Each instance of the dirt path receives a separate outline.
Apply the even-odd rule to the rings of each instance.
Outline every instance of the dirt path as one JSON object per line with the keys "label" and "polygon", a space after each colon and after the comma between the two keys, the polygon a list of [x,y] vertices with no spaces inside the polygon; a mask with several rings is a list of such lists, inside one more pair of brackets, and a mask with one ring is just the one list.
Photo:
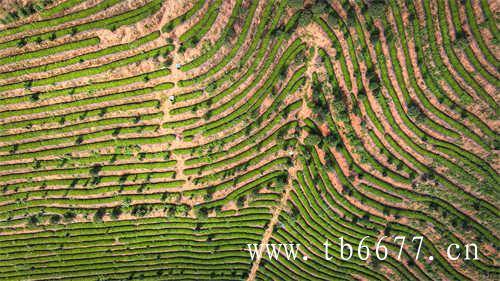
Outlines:
{"label": "dirt path", "polygon": [[[290,192],[293,187],[291,177],[289,177],[289,181],[287,187],[285,188],[283,197],[281,199],[280,203],[274,211],[271,219],[269,223],[268,227],[265,231],[260,244],[262,245],[268,243],[273,233],[274,226],[279,222],[279,215],[286,205],[287,201],[288,201]],[[261,253],[256,258],[252,265],[252,267],[247,281],[251,281],[255,280],[256,274],[260,264],[262,253],[264,248],[260,246],[259,252]]]}

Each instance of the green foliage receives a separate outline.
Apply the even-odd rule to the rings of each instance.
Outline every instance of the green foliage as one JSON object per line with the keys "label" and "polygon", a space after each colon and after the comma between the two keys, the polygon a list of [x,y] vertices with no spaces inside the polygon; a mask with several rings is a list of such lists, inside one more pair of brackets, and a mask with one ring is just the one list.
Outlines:
{"label": "green foliage", "polygon": [[305,138],[304,142],[306,145],[313,146],[319,145],[322,139],[322,137],[316,134],[310,134]]}
{"label": "green foliage", "polygon": [[370,0],[366,6],[365,11],[366,9],[366,14],[367,16],[379,19],[383,19],[385,16],[385,12],[386,14],[388,4],[386,0]]}
{"label": "green foliage", "polygon": [[303,8],[304,4],[304,0],[291,0],[287,1],[288,6],[294,9],[299,9]]}
{"label": "green foliage", "polygon": [[312,22],[313,17],[313,13],[309,10],[302,10],[301,14],[298,20],[298,25],[301,26],[305,26]]}

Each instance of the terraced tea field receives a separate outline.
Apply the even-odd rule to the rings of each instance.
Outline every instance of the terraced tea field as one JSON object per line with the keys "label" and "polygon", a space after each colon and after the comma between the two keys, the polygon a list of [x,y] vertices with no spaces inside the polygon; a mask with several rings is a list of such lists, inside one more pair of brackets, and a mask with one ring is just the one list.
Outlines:
{"label": "terraced tea field", "polygon": [[[459,280],[499,280],[500,192],[499,132],[500,72],[500,2],[492,0],[45,0],[27,1],[5,0],[0,2],[0,281],[29,280]],[[275,258],[266,254],[266,246],[253,253],[249,244],[299,244],[297,258],[290,259],[284,251]]]}

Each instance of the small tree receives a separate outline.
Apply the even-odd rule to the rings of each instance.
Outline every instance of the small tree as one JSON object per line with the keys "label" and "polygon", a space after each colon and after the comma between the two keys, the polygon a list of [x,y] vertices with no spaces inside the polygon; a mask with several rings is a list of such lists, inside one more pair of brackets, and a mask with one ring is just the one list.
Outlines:
{"label": "small tree", "polygon": [[316,2],[311,8],[312,13],[317,16],[318,16],[326,12],[327,10],[327,4],[323,2]]}
{"label": "small tree", "polygon": [[425,116],[425,115],[421,110],[417,103],[416,102],[412,100],[408,105],[408,116],[412,118],[415,118],[417,122],[421,122],[424,120]]}
{"label": "small tree", "polygon": [[305,139],[304,143],[307,145],[312,146],[318,145],[321,141],[321,137],[315,134],[311,134]]}
{"label": "small tree", "polygon": [[40,220],[37,214],[30,216],[28,222],[29,225],[34,226],[38,225],[40,221]]}
{"label": "small tree", "polygon": [[299,26],[305,26],[309,24],[312,20],[313,16],[312,12],[309,10],[304,10],[301,15],[298,21]]}
{"label": "small tree", "polygon": [[111,214],[112,219],[116,220],[117,219],[119,218],[122,213],[122,211],[121,206],[117,206],[112,209]]}
{"label": "small tree", "polygon": [[367,6],[366,10],[366,14],[371,17],[376,18],[380,18],[384,17],[386,10],[386,5],[387,5],[385,0],[374,0],[376,1],[371,1]]}
{"label": "small tree", "polygon": [[67,211],[63,216],[65,220],[69,222],[70,221],[71,221],[76,217],[76,213],[75,213],[72,211]]}
{"label": "small tree", "polygon": [[102,222],[102,220],[104,216],[106,213],[106,209],[104,208],[99,208],[94,215],[94,221],[97,222]]}
{"label": "small tree", "polygon": [[302,9],[304,5],[304,1],[302,0],[292,0],[288,1],[288,6],[294,9]]}
{"label": "small tree", "polygon": [[18,42],[17,45],[19,48],[24,47],[27,43],[26,39],[25,38],[21,38]]}
{"label": "small tree", "polygon": [[58,224],[61,220],[62,217],[60,216],[61,215],[55,214],[51,216],[50,221],[53,224]]}

